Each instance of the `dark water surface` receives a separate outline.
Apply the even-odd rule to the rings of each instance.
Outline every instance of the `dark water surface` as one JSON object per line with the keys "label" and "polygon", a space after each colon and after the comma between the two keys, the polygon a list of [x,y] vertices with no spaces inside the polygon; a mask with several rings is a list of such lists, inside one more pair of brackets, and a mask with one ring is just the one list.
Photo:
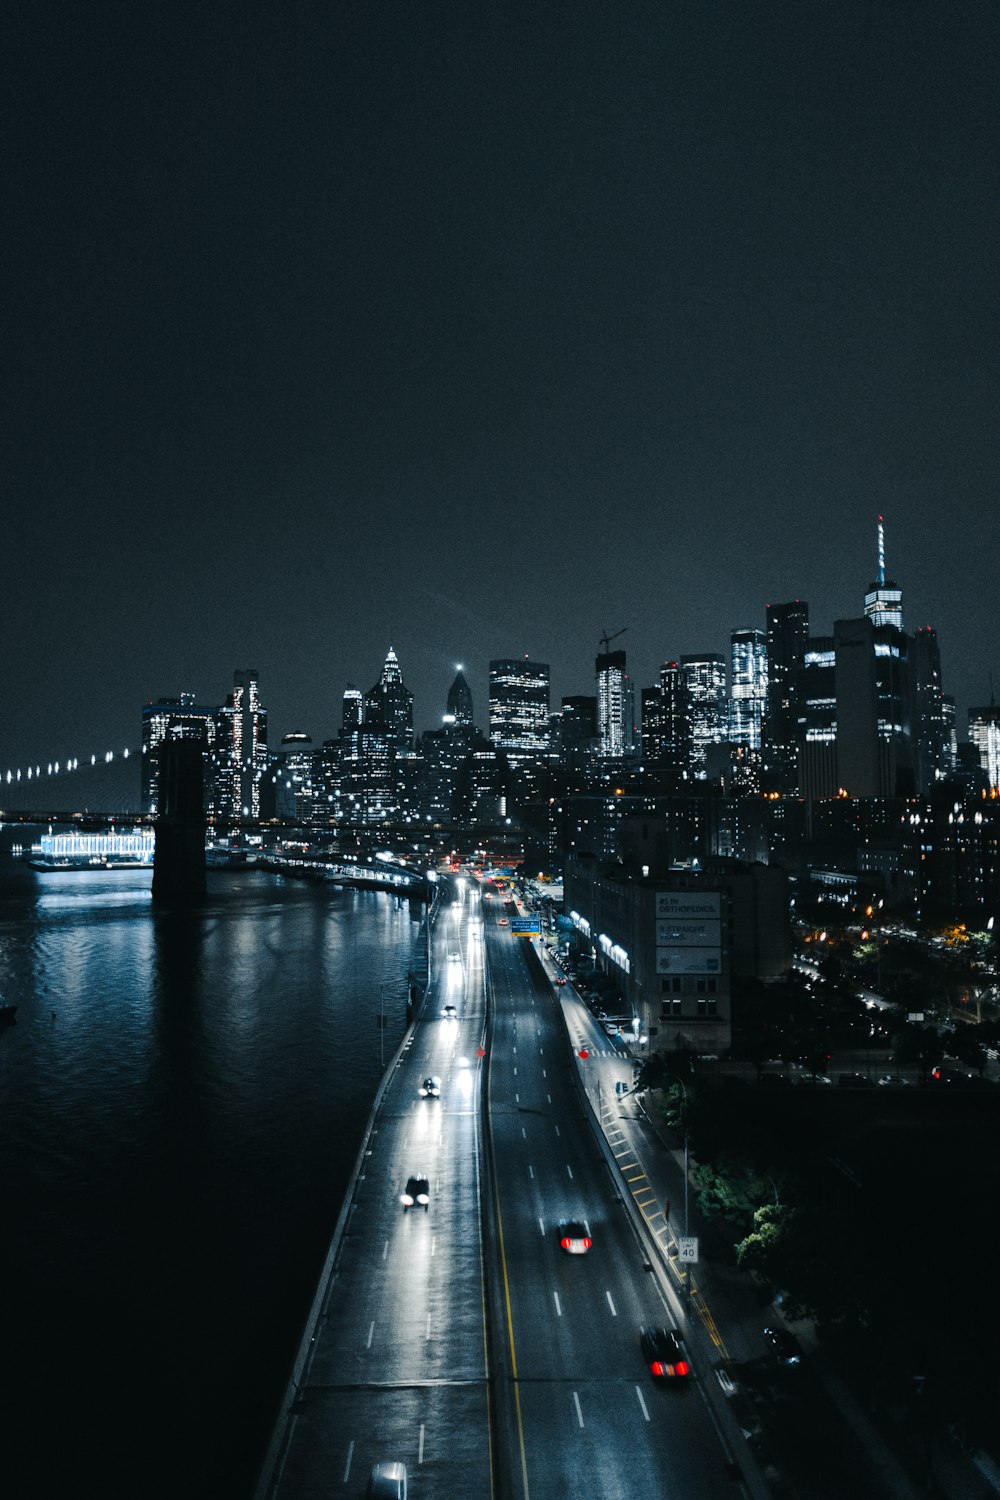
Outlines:
{"label": "dark water surface", "polygon": [[[422,906],[394,896],[318,888],[251,871],[209,871],[208,899],[196,915],[152,911],[149,871],[37,875],[9,857],[0,851],[0,998],[19,1005],[16,1024],[0,1029],[0,1362],[4,1374],[0,1491],[11,1500],[82,1492],[109,1497],[248,1497],[252,1490],[382,1070],[403,1035],[410,970],[423,974]],[[378,1022],[383,1002],[387,1020],[382,1043]]]}

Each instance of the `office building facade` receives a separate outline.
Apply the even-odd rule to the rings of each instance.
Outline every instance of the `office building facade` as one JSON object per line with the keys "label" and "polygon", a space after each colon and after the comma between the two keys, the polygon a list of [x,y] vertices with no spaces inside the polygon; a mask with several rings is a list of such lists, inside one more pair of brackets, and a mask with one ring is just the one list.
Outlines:
{"label": "office building facade", "polygon": [[768,673],[767,640],[764,630],[753,629],[736,629],[731,632],[731,667],[729,717],[729,735],[732,745],[741,745],[753,751],[760,751],[763,720],[767,696]]}
{"label": "office building facade", "polygon": [[489,730],[492,743],[506,752],[508,759],[544,757],[549,752],[549,665],[531,661],[525,657],[521,659],[494,659],[489,664]]}
{"label": "office building facade", "polygon": [[599,653],[595,664],[599,755],[617,760],[633,753],[634,712],[632,690],[627,670],[625,651]]}
{"label": "office building facade", "polygon": [[721,654],[713,653],[681,654],[680,664],[687,678],[692,774],[702,780],[707,773],[709,749],[728,741],[727,687],[725,661]]}

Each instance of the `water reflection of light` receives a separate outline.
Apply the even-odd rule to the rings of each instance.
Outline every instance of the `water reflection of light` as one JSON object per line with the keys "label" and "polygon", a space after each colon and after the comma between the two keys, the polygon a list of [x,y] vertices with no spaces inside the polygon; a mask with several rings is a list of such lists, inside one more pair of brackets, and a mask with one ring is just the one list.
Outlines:
{"label": "water reflection of light", "polygon": [[456,1059],[457,1072],[455,1082],[460,1094],[467,1099],[471,1096],[473,1087],[472,1073],[468,1059],[463,1056]]}

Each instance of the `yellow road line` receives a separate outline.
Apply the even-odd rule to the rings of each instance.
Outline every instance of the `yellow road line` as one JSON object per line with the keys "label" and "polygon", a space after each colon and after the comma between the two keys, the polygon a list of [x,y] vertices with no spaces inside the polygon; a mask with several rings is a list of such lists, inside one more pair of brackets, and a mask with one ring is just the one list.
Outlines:
{"label": "yellow road line", "polygon": [[509,1285],[502,1221],[498,1191],[495,1191],[496,1208],[508,1330],[508,1335],[511,1359],[522,1475],[523,1493],[526,1500],[530,1497],[526,1462],[526,1452],[518,1380]]}

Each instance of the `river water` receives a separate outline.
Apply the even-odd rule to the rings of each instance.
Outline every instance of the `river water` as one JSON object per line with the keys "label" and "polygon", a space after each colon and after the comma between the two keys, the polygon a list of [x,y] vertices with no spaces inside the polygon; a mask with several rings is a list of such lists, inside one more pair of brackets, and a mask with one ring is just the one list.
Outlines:
{"label": "river water", "polygon": [[0,1356],[4,1377],[0,1487],[11,1500],[81,1492],[140,1500],[245,1500],[252,1490],[382,1072],[405,1031],[410,976],[424,978],[423,905],[398,896],[311,886],[254,871],[208,871],[208,899],[194,915],[152,910],[149,871],[38,874],[10,855],[11,829],[0,847],[0,999],[18,1004],[16,1023],[0,1028]]}

